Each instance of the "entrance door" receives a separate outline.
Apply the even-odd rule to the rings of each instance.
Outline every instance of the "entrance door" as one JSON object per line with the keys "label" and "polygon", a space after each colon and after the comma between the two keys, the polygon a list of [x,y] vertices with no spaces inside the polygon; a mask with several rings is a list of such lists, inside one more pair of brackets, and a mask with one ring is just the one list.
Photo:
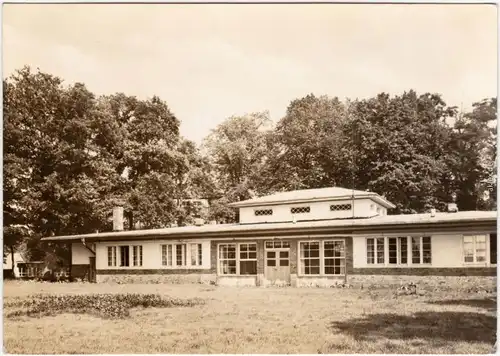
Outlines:
{"label": "entrance door", "polygon": [[89,271],[89,282],[95,283],[96,281],[96,258],[94,257],[89,257],[90,266]]}
{"label": "entrance door", "polygon": [[278,283],[289,284],[290,282],[290,246],[288,242],[284,241],[266,241],[265,258],[265,277],[272,284]]}

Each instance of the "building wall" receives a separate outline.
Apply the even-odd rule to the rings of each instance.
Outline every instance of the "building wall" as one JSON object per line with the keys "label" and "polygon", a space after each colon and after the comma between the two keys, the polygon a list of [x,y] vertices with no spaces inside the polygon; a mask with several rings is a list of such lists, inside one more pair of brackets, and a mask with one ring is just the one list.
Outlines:
{"label": "building wall", "polygon": [[[251,207],[240,208],[240,223],[253,223],[276,222],[292,221],[295,215],[296,221],[307,220],[314,220],[338,218],[349,218],[353,216],[353,210],[337,211],[330,211],[330,205],[335,204],[352,204],[352,200],[338,200],[336,201],[331,201],[291,204],[283,204],[271,206]],[[354,215],[357,217],[368,217],[376,215],[378,207],[380,215],[386,215],[387,210],[377,203],[370,199],[356,199],[354,202]],[[293,207],[305,207],[310,206],[310,213],[292,214],[290,210]],[[255,216],[255,210],[272,209],[273,215],[265,215]]]}
{"label": "building wall", "polygon": [[18,278],[20,275],[19,266],[18,268],[18,263],[23,263],[24,261],[20,253],[15,252],[14,255],[14,275],[12,275],[12,257],[11,253],[8,253],[4,259],[5,263],[3,264],[4,276],[6,276],[9,278]]}
{"label": "building wall", "polygon": [[72,243],[71,246],[71,261],[72,265],[87,265],[91,262],[89,262],[89,257],[93,257],[93,254],[80,242],[76,243]]}
{"label": "building wall", "polygon": [[[489,239],[487,239],[487,263],[468,265],[463,262],[462,234],[433,233],[415,236],[431,236],[432,252],[432,263],[428,265],[412,265],[410,257],[408,266],[388,265],[388,237],[402,236],[399,234],[385,234],[385,263],[377,266],[366,264],[366,236],[344,237],[323,235],[288,238],[276,236],[275,240],[290,241],[290,271],[291,285],[301,287],[326,287],[341,283],[360,284],[399,283],[410,280],[425,280],[429,278],[439,284],[446,277],[456,277],[465,282],[473,277],[484,277],[489,281],[496,276],[496,267],[489,263]],[[265,275],[265,242],[274,239],[270,238],[240,239],[228,239],[172,241],[164,240],[134,241],[127,242],[128,246],[139,245],[143,246],[143,267],[111,267],[107,265],[107,247],[124,245],[119,242],[101,242],[96,245],[97,282],[117,282],[126,283],[130,282],[159,283],[216,283],[220,285],[243,286],[265,286],[270,284]],[[323,241],[332,240],[345,240],[345,261],[346,275],[329,276],[325,275],[301,275],[299,265],[299,241]],[[257,243],[257,275],[221,275],[218,271],[218,246],[222,243]],[[161,245],[170,243],[202,243],[202,266],[166,267],[161,265]],[[371,237],[380,237],[380,235],[371,235]]]}
{"label": "building wall", "polygon": [[[463,234],[449,233],[419,234],[414,236],[431,236],[431,263],[424,265],[412,265],[410,256],[408,260],[409,264],[405,266],[392,265],[388,264],[388,250],[387,237],[403,236],[400,234],[385,235],[385,263],[381,265],[367,264],[366,236],[353,237],[353,268],[348,278],[349,284],[382,285],[393,285],[410,282],[435,287],[440,287],[452,285],[456,287],[471,287],[475,285],[479,285],[485,288],[496,289],[496,264],[490,263],[490,243],[489,234],[484,231],[468,231],[467,234],[486,234],[486,261],[481,263],[464,263]],[[378,237],[374,235],[370,237]]]}
{"label": "building wall", "polygon": [[[162,245],[169,244],[177,244],[202,243],[202,266],[190,266],[189,253],[186,258],[188,266],[182,268],[188,270],[207,269],[211,269],[210,256],[210,240],[144,240],[142,241],[110,242],[101,242],[96,244],[96,267],[97,271],[104,270],[122,270],[126,268],[130,269],[147,270],[172,269],[177,270],[177,267],[168,267],[162,265]],[[108,266],[108,247],[113,246],[142,246],[143,254],[143,262],[142,266],[133,266],[130,262],[130,267]],[[132,258],[132,247],[130,250],[130,258]],[[117,262],[119,262],[119,254],[117,257]],[[188,246],[185,250],[189,251]],[[116,251],[120,251],[118,247]]]}

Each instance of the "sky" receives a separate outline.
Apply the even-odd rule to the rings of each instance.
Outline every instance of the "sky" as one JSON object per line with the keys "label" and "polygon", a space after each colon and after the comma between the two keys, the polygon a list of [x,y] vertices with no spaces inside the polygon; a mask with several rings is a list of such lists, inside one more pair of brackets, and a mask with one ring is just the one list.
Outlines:
{"label": "sky", "polygon": [[467,109],[476,101],[497,95],[497,11],[494,5],[285,4],[276,5],[212,4],[197,5],[191,4],[3,4],[3,74],[4,78],[26,65],[62,77],[66,83],[83,82],[95,94],[111,94],[119,92],[145,99],[156,95],[167,102],[170,109],[181,122],[181,134],[198,143],[225,119],[231,116],[268,110],[274,122],[282,118],[290,101],[310,94],[336,96],[340,98],[365,98],[384,92],[394,95],[413,89],[420,93],[440,92],[447,103]]}

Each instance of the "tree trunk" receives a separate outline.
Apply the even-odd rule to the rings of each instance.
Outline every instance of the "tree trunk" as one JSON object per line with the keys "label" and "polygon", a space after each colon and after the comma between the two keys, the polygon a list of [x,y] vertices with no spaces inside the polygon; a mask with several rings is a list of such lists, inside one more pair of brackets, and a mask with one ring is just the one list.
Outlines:
{"label": "tree trunk", "polygon": [[10,247],[11,255],[12,271],[12,278],[13,278],[17,277],[15,275],[15,268],[14,261],[15,263],[14,252],[14,246],[11,245]]}

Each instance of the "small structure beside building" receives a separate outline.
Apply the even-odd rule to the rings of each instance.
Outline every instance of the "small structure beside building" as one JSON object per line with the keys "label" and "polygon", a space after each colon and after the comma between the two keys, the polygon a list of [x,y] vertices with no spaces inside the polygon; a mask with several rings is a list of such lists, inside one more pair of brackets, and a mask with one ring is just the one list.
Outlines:
{"label": "small structure beside building", "polygon": [[[41,277],[44,270],[44,261],[30,261],[24,257],[22,253],[18,252],[14,252],[14,257],[12,260],[12,255],[13,254],[9,253],[4,257],[3,263],[4,279],[33,279]],[[12,261],[14,259],[14,268],[12,268]]]}
{"label": "small structure beside building", "polygon": [[[239,211],[240,222],[236,224],[200,224],[193,226],[146,230],[115,231],[71,236],[48,237],[43,239],[71,244],[72,277],[88,276],[96,282],[212,282],[221,285],[265,286],[270,285],[315,286],[330,286],[341,283],[371,283],[387,279],[402,280],[410,276],[413,280],[462,276],[496,276],[497,216],[495,211],[443,212],[433,211],[425,214],[393,215],[387,213],[395,206],[377,193],[335,187],[285,192],[231,204]],[[118,209],[114,221],[116,230],[122,230],[122,217]]]}

